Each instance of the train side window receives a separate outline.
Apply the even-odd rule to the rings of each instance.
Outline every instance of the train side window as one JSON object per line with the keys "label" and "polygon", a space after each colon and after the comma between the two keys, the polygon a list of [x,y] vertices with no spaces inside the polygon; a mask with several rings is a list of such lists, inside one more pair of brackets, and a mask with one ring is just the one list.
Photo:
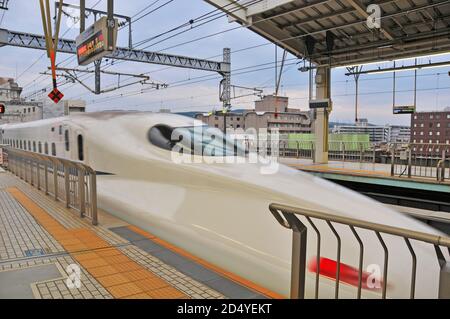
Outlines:
{"label": "train side window", "polygon": [[44,147],[44,151],[47,156],[48,154],[48,144],[49,143],[45,142]]}
{"label": "train side window", "polygon": [[66,151],[69,151],[70,149],[69,134],[69,130],[65,130],[64,134],[65,140],[65,147]]}
{"label": "train side window", "polygon": [[42,144],[39,140],[38,145],[38,152],[41,153],[42,153]]}
{"label": "train side window", "polygon": [[83,141],[83,137],[80,133],[77,137],[78,151],[78,157],[79,161],[83,161],[84,159],[84,150]]}
{"label": "train side window", "polygon": [[59,125],[59,135],[62,135],[62,125]]}
{"label": "train side window", "polygon": [[56,156],[56,147],[55,143],[53,143],[51,144],[52,152],[52,156]]}
{"label": "train side window", "polygon": [[36,152],[36,143],[37,142],[33,141],[33,152]]}
{"label": "train side window", "polygon": [[31,151],[31,141],[28,141],[28,150]]}
{"label": "train side window", "polygon": [[51,132],[54,132],[55,130],[55,128],[53,126],[51,129]]}
{"label": "train side window", "polygon": [[20,144],[18,145],[20,145],[20,149],[22,149],[22,140],[20,140]]}

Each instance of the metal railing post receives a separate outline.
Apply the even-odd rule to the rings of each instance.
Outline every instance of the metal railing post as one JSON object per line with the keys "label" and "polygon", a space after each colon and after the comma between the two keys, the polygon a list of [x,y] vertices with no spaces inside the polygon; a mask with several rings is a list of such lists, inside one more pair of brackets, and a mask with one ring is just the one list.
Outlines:
{"label": "metal railing post", "polygon": [[30,183],[33,187],[34,185],[34,162],[31,158],[29,162],[30,164]]}
{"label": "metal railing post", "polygon": [[64,178],[65,182],[64,182],[66,207],[69,208],[70,206],[70,184],[69,173],[69,169],[68,165],[63,163],[64,174]]}
{"label": "metal railing post", "polygon": [[25,159],[21,159],[21,173],[22,177],[21,175],[22,180],[26,181],[24,180],[26,180],[25,177],[26,172],[25,167]]}
{"label": "metal railing post", "polygon": [[448,262],[445,262],[441,263],[440,277],[439,286],[439,293],[438,298],[441,299],[450,299],[450,262],[446,261]]}
{"label": "metal railing post", "polygon": [[299,141],[295,142],[297,143],[297,159],[301,158],[300,157],[300,145]]}
{"label": "metal railing post", "polygon": [[28,162],[26,158],[24,160],[24,175],[25,173],[24,178],[25,182],[28,182]]}
{"label": "metal railing post", "polygon": [[85,178],[85,169],[83,168],[79,168],[78,171],[78,189],[79,193],[80,211],[80,217],[84,217],[86,209],[85,196],[85,184],[84,186]]}
{"label": "metal railing post", "polygon": [[376,162],[376,148],[374,144],[373,147],[373,162],[371,162],[375,164]]}
{"label": "metal railing post", "polygon": [[292,243],[291,278],[291,299],[305,299],[306,268],[306,254],[307,234],[307,230],[306,226],[301,223],[294,215],[290,215],[293,219],[297,220],[291,224],[293,233],[292,238],[293,242]]}
{"label": "metal railing post", "polygon": [[97,225],[98,223],[97,210],[97,199],[96,180],[96,175],[95,171],[91,171],[90,174],[90,198],[92,213],[92,223],[93,225]]}
{"label": "metal railing post", "polygon": [[57,162],[53,162],[53,170],[54,188],[54,198],[56,202],[58,199],[58,166]]}
{"label": "metal railing post", "polygon": [[408,178],[411,178],[412,174],[412,150],[410,147],[408,150]]}
{"label": "metal railing post", "polygon": [[363,146],[361,142],[359,142],[360,159],[360,163],[364,162],[363,161]]}
{"label": "metal railing post", "polygon": [[342,157],[342,161],[345,162],[345,143],[343,142],[341,142]]}
{"label": "metal railing post", "polygon": [[40,190],[41,190],[40,179],[40,161],[37,161],[36,164],[37,181],[37,189]]}
{"label": "metal railing post", "polygon": [[394,176],[395,174],[395,144],[391,149],[391,176]]}
{"label": "metal railing post", "polygon": [[284,227],[292,230],[292,244],[291,267],[291,276],[290,299],[305,299],[306,268],[306,259],[307,237],[307,228],[293,213],[281,210],[283,217],[280,214],[279,210],[272,207],[273,203],[268,208],[277,221]]}
{"label": "metal railing post", "polygon": [[48,164],[49,163],[45,162],[44,170],[45,176],[44,175],[45,185],[45,194],[48,195]]}

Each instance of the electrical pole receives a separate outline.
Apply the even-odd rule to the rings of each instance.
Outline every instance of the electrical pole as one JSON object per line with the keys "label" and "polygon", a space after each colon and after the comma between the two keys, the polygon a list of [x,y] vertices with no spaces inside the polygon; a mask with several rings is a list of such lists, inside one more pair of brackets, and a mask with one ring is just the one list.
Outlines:
{"label": "electrical pole", "polygon": [[107,5],[107,17],[108,37],[108,50],[112,51],[113,49],[113,42],[115,24],[114,15],[114,0],[108,0]]}
{"label": "electrical pole", "polygon": [[363,66],[354,66],[352,67],[347,67],[348,72],[353,74],[355,82],[355,124],[358,123],[358,116],[359,96],[359,81],[360,73],[362,70]]}
{"label": "electrical pole", "polygon": [[80,0],[80,34],[85,31],[85,0]]}

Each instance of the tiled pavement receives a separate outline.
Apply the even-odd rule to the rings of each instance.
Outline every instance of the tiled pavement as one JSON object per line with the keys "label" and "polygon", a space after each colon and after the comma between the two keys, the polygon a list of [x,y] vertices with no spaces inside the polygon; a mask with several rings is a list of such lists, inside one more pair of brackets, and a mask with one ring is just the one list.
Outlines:
{"label": "tiled pavement", "polygon": [[[266,294],[257,291],[228,279],[222,274],[214,272],[168,249],[170,245],[158,240],[130,225],[111,216],[106,216],[107,223],[103,223],[100,215],[100,225],[92,226],[89,221],[79,217],[76,212],[66,209],[62,203],[55,201],[8,172],[0,173],[0,298],[72,299],[77,298],[133,298],[264,298]],[[81,273],[79,287],[68,288],[68,278],[74,278],[69,265],[78,265]],[[6,287],[9,282],[15,282],[15,289],[11,290]],[[153,250],[157,246],[160,255]]]}

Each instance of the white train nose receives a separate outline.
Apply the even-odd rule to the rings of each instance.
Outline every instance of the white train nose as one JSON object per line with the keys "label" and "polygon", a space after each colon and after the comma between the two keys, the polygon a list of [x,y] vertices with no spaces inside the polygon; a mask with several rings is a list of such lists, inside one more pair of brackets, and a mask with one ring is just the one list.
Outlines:
{"label": "white train nose", "polygon": [[[253,175],[252,181],[257,189],[266,189],[266,194],[260,196],[263,206],[254,206],[252,210],[243,198],[241,203],[247,217],[251,215],[256,221],[252,231],[257,234],[256,227],[266,227],[261,211],[267,212],[270,202],[282,203],[297,207],[314,210],[341,216],[438,235],[443,235],[438,231],[420,222],[399,213],[369,198],[325,180],[301,173],[284,166],[280,166],[278,172],[269,176],[257,174],[258,166],[249,166],[234,173],[224,166],[216,168],[218,172],[247,184],[249,175]],[[413,257],[404,238],[382,234],[378,236],[376,232],[362,229],[355,229],[360,239],[363,249],[363,296],[368,297],[381,297],[383,281],[387,283],[387,297],[409,298],[411,282],[413,268]],[[347,226],[332,222],[336,234],[325,221],[312,219],[321,236],[321,288],[322,297],[332,297],[335,293],[336,276],[330,276],[336,269],[336,262],[340,255],[341,269],[340,288],[341,296],[355,297],[357,292],[357,283],[354,275],[358,273],[360,258],[360,245],[352,230]],[[410,241],[416,260],[416,296],[425,298],[436,297],[439,278],[439,266],[433,245]],[[262,239],[255,244],[258,249],[264,250],[272,256],[285,260],[291,258],[290,241],[283,238],[283,233],[291,235],[289,231],[279,225],[279,229],[270,228],[270,242],[282,242],[290,248],[286,250],[280,247],[274,247]],[[310,266],[308,278],[309,296],[314,296],[315,269],[312,264],[317,258],[317,235],[311,224],[304,218],[300,218],[307,228],[308,236],[307,260]],[[339,253],[337,248],[338,236],[341,244]]]}

